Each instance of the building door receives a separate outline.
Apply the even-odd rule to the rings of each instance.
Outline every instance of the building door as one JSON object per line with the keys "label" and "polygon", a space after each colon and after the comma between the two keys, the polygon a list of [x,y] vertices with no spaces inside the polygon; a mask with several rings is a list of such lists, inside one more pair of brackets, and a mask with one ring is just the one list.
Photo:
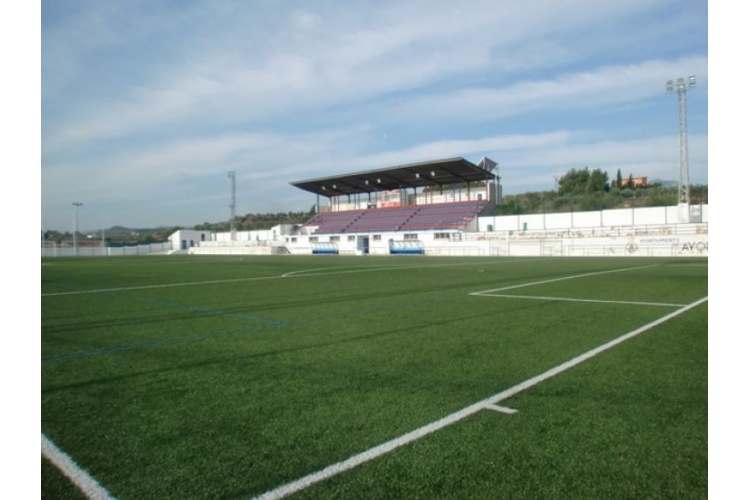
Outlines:
{"label": "building door", "polygon": [[358,236],[357,249],[361,251],[363,255],[365,255],[369,254],[369,237],[367,236]]}

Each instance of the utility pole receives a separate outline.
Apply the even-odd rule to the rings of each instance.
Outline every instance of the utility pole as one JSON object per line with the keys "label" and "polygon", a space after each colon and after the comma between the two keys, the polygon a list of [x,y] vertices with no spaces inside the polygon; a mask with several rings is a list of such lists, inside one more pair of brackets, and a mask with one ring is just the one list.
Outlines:
{"label": "utility pole", "polygon": [[235,225],[236,209],[236,171],[229,171],[228,176],[231,181],[231,202],[229,206],[230,208],[230,224],[231,240],[234,241],[236,240],[236,229]]}
{"label": "utility pole", "polygon": [[74,202],[71,204],[75,207],[74,212],[75,212],[74,217],[74,231],[73,235],[74,247],[74,253],[77,257],[78,253],[77,235],[78,231],[78,211],[79,207],[83,205],[82,202]]}

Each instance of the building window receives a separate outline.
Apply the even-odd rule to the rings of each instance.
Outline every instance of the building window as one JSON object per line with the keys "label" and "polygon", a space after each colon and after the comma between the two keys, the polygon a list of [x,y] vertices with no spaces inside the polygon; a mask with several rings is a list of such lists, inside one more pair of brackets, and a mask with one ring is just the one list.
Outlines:
{"label": "building window", "polygon": [[316,236],[311,236],[309,239],[310,242],[316,242],[318,241],[318,237]]}
{"label": "building window", "polygon": [[418,240],[418,235],[414,233],[410,233],[408,234],[404,234],[404,240]]}
{"label": "building window", "polygon": [[338,236],[331,236],[329,241],[334,242],[338,242],[340,239],[340,237]]}
{"label": "building window", "polygon": [[354,235],[350,235],[347,237],[347,241],[355,241],[356,237]]}
{"label": "building window", "polygon": [[437,240],[446,240],[450,239],[450,233],[434,233],[434,239]]}
{"label": "building window", "polygon": [[373,241],[380,241],[381,239],[381,235],[377,234],[372,236]]}

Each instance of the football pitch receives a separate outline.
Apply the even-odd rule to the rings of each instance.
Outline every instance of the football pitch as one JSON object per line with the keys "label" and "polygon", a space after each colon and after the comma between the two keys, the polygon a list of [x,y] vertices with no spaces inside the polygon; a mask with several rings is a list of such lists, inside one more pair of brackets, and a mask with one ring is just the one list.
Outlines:
{"label": "football pitch", "polygon": [[60,499],[250,499],[254,498],[457,499],[708,498],[708,261],[704,258],[517,258],[286,256],[143,256],[106,258],[42,259],[41,316],[42,497]]}

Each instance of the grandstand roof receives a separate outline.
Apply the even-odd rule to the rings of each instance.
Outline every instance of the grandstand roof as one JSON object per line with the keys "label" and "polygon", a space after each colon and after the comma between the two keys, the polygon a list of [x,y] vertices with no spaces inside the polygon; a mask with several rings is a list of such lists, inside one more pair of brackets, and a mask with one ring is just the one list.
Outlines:
{"label": "grandstand roof", "polygon": [[406,188],[447,185],[461,183],[490,180],[495,177],[490,171],[495,164],[489,160],[491,166],[489,170],[476,165],[461,157],[457,157],[402,165],[356,173],[292,182],[292,186],[320,195],[327,197],[384,191]]}

